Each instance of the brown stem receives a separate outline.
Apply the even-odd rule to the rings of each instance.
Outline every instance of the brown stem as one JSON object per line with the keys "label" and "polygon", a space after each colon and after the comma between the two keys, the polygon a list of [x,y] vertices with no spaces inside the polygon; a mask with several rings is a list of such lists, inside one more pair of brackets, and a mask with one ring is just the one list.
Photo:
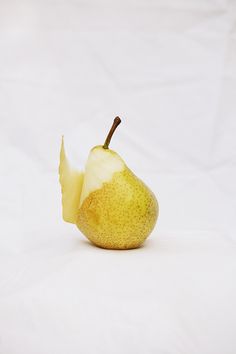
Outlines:
{"label": "brown stem", "polygon": [[110,142],[113,135],[116,129],[121,122],[121,119],[118,117],[117,116],[114,120],[113,124],[108,134],[104,144],[103,147],[104,149],[108,149],[109,147]]}

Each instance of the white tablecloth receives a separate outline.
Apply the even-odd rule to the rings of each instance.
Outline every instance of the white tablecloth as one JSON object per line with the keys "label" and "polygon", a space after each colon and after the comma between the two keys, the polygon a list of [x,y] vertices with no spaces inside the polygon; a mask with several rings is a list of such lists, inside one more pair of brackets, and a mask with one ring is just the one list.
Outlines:
{"label": "white tablecloth", "polygon": [[[236,2],[223,0],[176,0],[64,1],[0,0],[0,257],[0,354],[66,354],[235,354],[236,350],[236,182]],[[75,227],[61,220],[60,190],[57,173],[60,138],[64,133],[67,150],[73,164],[83,169],[90,147],[103,143],[115,115],[120,115],[122,122],[114,136],[111,145],[124,159],[129,167],[153,189],[160,203],[160,216],[155,230],[142,248],[129,251],[107,251],[92,246]]]}

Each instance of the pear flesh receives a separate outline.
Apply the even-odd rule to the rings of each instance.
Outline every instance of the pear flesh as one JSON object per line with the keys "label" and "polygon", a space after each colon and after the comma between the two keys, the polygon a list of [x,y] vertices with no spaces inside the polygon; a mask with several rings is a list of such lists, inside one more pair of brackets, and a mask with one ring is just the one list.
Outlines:
{"label": "pear flesh", "polygon": [[106,149],[102,146],[97,146],[92,149],[88,158],[85,169],[85,173],[77,172],[70,168],[65,154],[63,140],[62,143],[59,172],[62,191],[62,196],[63,216],[64,220],[75,223],[79,229],[91,242],[100,247],[111,249],[125,249],[136,248],[140,246],[150,234],[154,227],[158,216],[158,204],[154,194],[151,191],[140,179],[136,177],[117,153],[110,149]]}
{"label": "pear flesh", "polygon": [[111,150],[105,149],[101,146],[97,146],[92,149],[89,155],[85,168],[85,177],[81,195],[80,206],[81,206],[83,202],[90,193],[103,187],[103,183],[110,182],[114,174],[114,173],[124,170],[125,165],[121,158],[115,153]]}

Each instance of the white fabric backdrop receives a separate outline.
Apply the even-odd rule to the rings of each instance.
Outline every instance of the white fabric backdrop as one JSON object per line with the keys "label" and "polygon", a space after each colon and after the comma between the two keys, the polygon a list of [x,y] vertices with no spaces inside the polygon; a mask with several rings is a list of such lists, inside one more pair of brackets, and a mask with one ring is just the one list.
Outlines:
{"label": "white fabric backdrop", "polygon": [[[236,2],[223,0],[136,0],[103,1],[47,0],[0,0],[0,226],[0,354],[94,354],[144,354],[236,354],[236,246],[236,100]],[[57,172],[60,137],[64,134],[68,153],[75,165],[82,167],[92,146],[102,143],[115,115],[120,115],[123,120],[110,145],[123,157],[130,168],[150,186],[157,195],[160,205],[160,215],[156,229],[143,248],[125,252],[107,251],[91,246],[73,225],[63,223],[61,219],[60,194]]]}

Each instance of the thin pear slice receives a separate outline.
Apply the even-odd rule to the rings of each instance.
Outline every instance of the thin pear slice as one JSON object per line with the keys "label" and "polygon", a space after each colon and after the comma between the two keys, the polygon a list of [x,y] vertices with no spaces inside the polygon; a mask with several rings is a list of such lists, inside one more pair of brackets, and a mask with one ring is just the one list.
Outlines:
{"label": "thin pear slice", "polygon": [[63,217],[64,221],[72,223],[76,223],[79,208],[80,200],[84,177],[84,173],[76,170],[71,167],[68,160],[66,156],[64,145],[64,139],[62,136],[60,155],[59,176],[59,180],[61,185],[62,199],[62,205]]}

